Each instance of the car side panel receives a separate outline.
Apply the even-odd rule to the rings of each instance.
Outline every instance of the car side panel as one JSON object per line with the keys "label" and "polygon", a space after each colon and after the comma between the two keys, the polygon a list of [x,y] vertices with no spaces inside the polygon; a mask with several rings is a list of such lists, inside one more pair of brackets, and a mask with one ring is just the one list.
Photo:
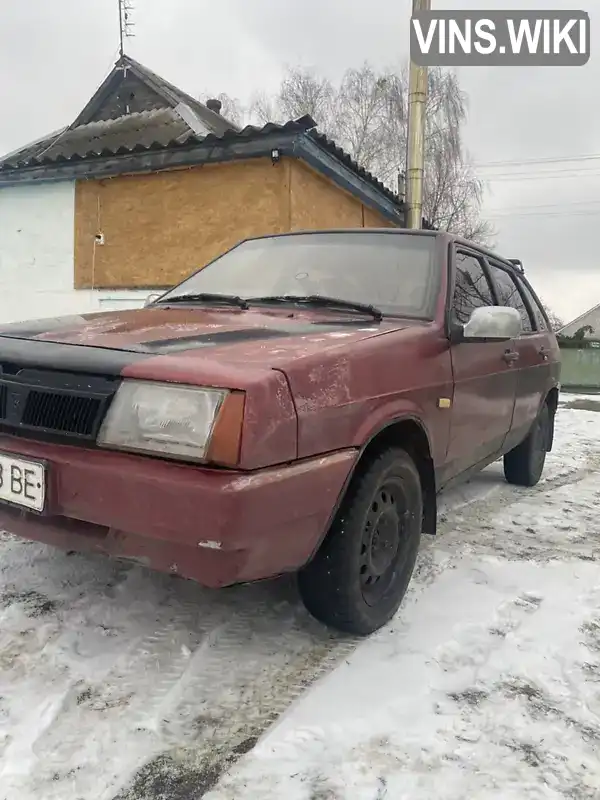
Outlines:
{"label": "car side panel", "polygon": [[515,343],[520,355],[518,364],[517,393],[512,427],[504,448],[507,452],[519,444],[528,434],[545,400],[552,389],[558,387],[560,375],[560,351],[554,334],[549,331],[538,331],[531,335],[521,337]]}
{"label": "car side panel", "polygon": [[442,478],[444,483],[490,457],[501,450],[510,431],[516,392],[517,372],[513,364],[504,360],[504,354],[511,344],[506,342],[492,342],[480,343],[470,342],[452,346],[452,363],[455,383],[452,407],[450,436],[447,463]]}
{"label": "car side panel", "polygon": [[[441,486],[481,464],[485,465],[501,450],[510,431],[516,393],[516,372],[513,361],[506,358],[507,351],[512,351],[511,342],[465,342],[453,344],[451,350],[454,385],[451,419],[451,428],[446,465],[440,477]],[[448,309],[448,331],[452,329],[453,323],[464,324],[472,308],[496,302],[485,260],[477,250],[462,244],[451,247],[450,264],[451,270]],[[471,282],[466,280],[468,272]]]}
{"label": "car side panel", "polygon": [[[517,373],[515,405],[510,433],[503,448],[506,453],[521,442],[528,434],[550,390],[558,384],[560,365],[560,353],[555,336],[546,324],[540,324],[540,312],[536,314],[532,303],[536,302],[533,293],[529,296],[525,291],[524,284],[519,275],[513,274],[512,279],[514,287],[514,299],[508,300],[507,294],[498,288],[500,298],[514,307],[517,300],[524,317],[524,329],[519,337],[513,341],[513,348],[518,354],[518,359],[515,363]],[[495,281],[501,272],[495,267],[493,259],[488,260],[492,267],[491,276]]]}
{"label": "car side panel", "polygon": [[298,458],[304,458],[350,446],[362,447],[379,430],[395,420],[412,419],[419,421],[429,438],[434,464],[439,468],[445,461],[449,431],[449,410],[443,400],[450,401],[452,396],[452,379],[449,344],[441,324],[419,323],[405,329],[393,331],[352,345],[352,349],[339,353],[336,357],[316,359],[292,365],[286,369],[298,416]]}
{"label": "car side panel", "polygon": [[549,337],[541,332],[520,336],[514,343],[515,350],[519,353],[519,359],[516,363],[517,373],[516,398],[510,435],[506,443],[506,450],[511,449],[526,437],[538,414],[542,403],[554,384],[553,377],[554,363],[542,353],[542,348],[550,349]]}

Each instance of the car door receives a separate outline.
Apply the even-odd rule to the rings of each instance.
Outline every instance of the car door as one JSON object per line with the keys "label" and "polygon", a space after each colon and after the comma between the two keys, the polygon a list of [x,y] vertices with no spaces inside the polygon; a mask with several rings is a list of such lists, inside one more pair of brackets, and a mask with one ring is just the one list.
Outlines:
{"label": "car door", "polygon": [[[451,354],[454,388],[451,410],[451,429],[445,469],[441,477],[444,483],[474,466],[490,460],[501,451],[511,426],[516,392],[516,371],[510,343],[494,341],[482,342],[465,342],[451,345]],[[496,305],[495,299],[483,257],[475,251],[456,245],[453,256],[453,294],[449,312],[451,321],[466,325],[475,307]]]}
{"label": "car door", "polygon": [[541,359],[541,365],[537,368],[542,372],[545,383],[544,399],[552,388],[559,387],[561,361],[560,348],[554,331],[539,299],[525,277],[517,275],[516,279],[525,301],[532,313],[539,347],[538,354]]}
{"label": "car door", "polygon": [[518,355],[518,359],[515,364],[517,376],[515,405],[510,435],[507,441],[507,449],[521,442],[529,431],[552,384],[552,375],[555,359],[552,343],[553,336],[544,321],[544,328],[540,329],[541,323],[536,320],[533,310],[524,295],[524,286],[514,269],[488,258],[491,275],[500,303],[514,308],[520,312],[522,323],[522,332],[518,339],[514,341],[514,348]]}

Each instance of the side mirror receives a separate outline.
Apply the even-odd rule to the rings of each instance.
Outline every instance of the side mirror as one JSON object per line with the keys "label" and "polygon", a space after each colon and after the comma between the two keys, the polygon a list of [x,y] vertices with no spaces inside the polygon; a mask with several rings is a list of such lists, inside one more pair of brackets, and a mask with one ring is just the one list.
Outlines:
{"label": "side mirror", "polygon": [[159,292],[155,292],[148,295],[144,303],[144,307],[147,307],[153,304],[157,299],[161,297],[163,293]]}
{"label": "side mirror", "polygon": [[507,341],[517,337],[521,334],[522,328],[521,316],[516,309],[503,306],[488,306],[476,308],[473,312],[468,322],[463,326],[459,341],[465,342],[499,341]]}

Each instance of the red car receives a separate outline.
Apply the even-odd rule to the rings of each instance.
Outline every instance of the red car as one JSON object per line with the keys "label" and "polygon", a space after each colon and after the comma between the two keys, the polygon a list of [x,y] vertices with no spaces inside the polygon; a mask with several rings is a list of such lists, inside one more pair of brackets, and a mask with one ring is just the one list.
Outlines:
{"label": "red car", "polygon": [[244,241],[143,309],[24,322],[0,328],[0,530],[73,550],[93,550],[219,587],[297,571],[301,595],[311,613],[326,624],[362,636],[381,628],[397,611],[412,574],[422,533],[436,533],[436,493],[503,456],[506,479],[529,487],[539,480],[552,441],[559,386],[559,350],[545,313],[519,265],[445,233],[398,230],[301,232]]}

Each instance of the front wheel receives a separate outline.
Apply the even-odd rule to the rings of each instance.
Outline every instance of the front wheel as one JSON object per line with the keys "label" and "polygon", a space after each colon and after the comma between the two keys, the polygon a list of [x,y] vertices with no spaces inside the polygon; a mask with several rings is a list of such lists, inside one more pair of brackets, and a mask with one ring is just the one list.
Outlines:
{"label": "front wheel", "polygon": [[316,556],[299,574],[300,594],[309,612],[320,621],[345,633],[364,636],[379,629],[393,617],[400,605],[412,575],[419,547],[423,514],[423,495],[419,473],[412,458],[403,449],[391,448],[380,455],[355,477],[328,534]]}
{"label": "front wheel", "polygon": [[511,484],[528,487],[533,487],[538,483],[542,475],[549,446],[551,431],[551,412],[547,402],[541,410],[536,419],[530,432],[524,441],[504,456],[504,471],[506,480]]}

